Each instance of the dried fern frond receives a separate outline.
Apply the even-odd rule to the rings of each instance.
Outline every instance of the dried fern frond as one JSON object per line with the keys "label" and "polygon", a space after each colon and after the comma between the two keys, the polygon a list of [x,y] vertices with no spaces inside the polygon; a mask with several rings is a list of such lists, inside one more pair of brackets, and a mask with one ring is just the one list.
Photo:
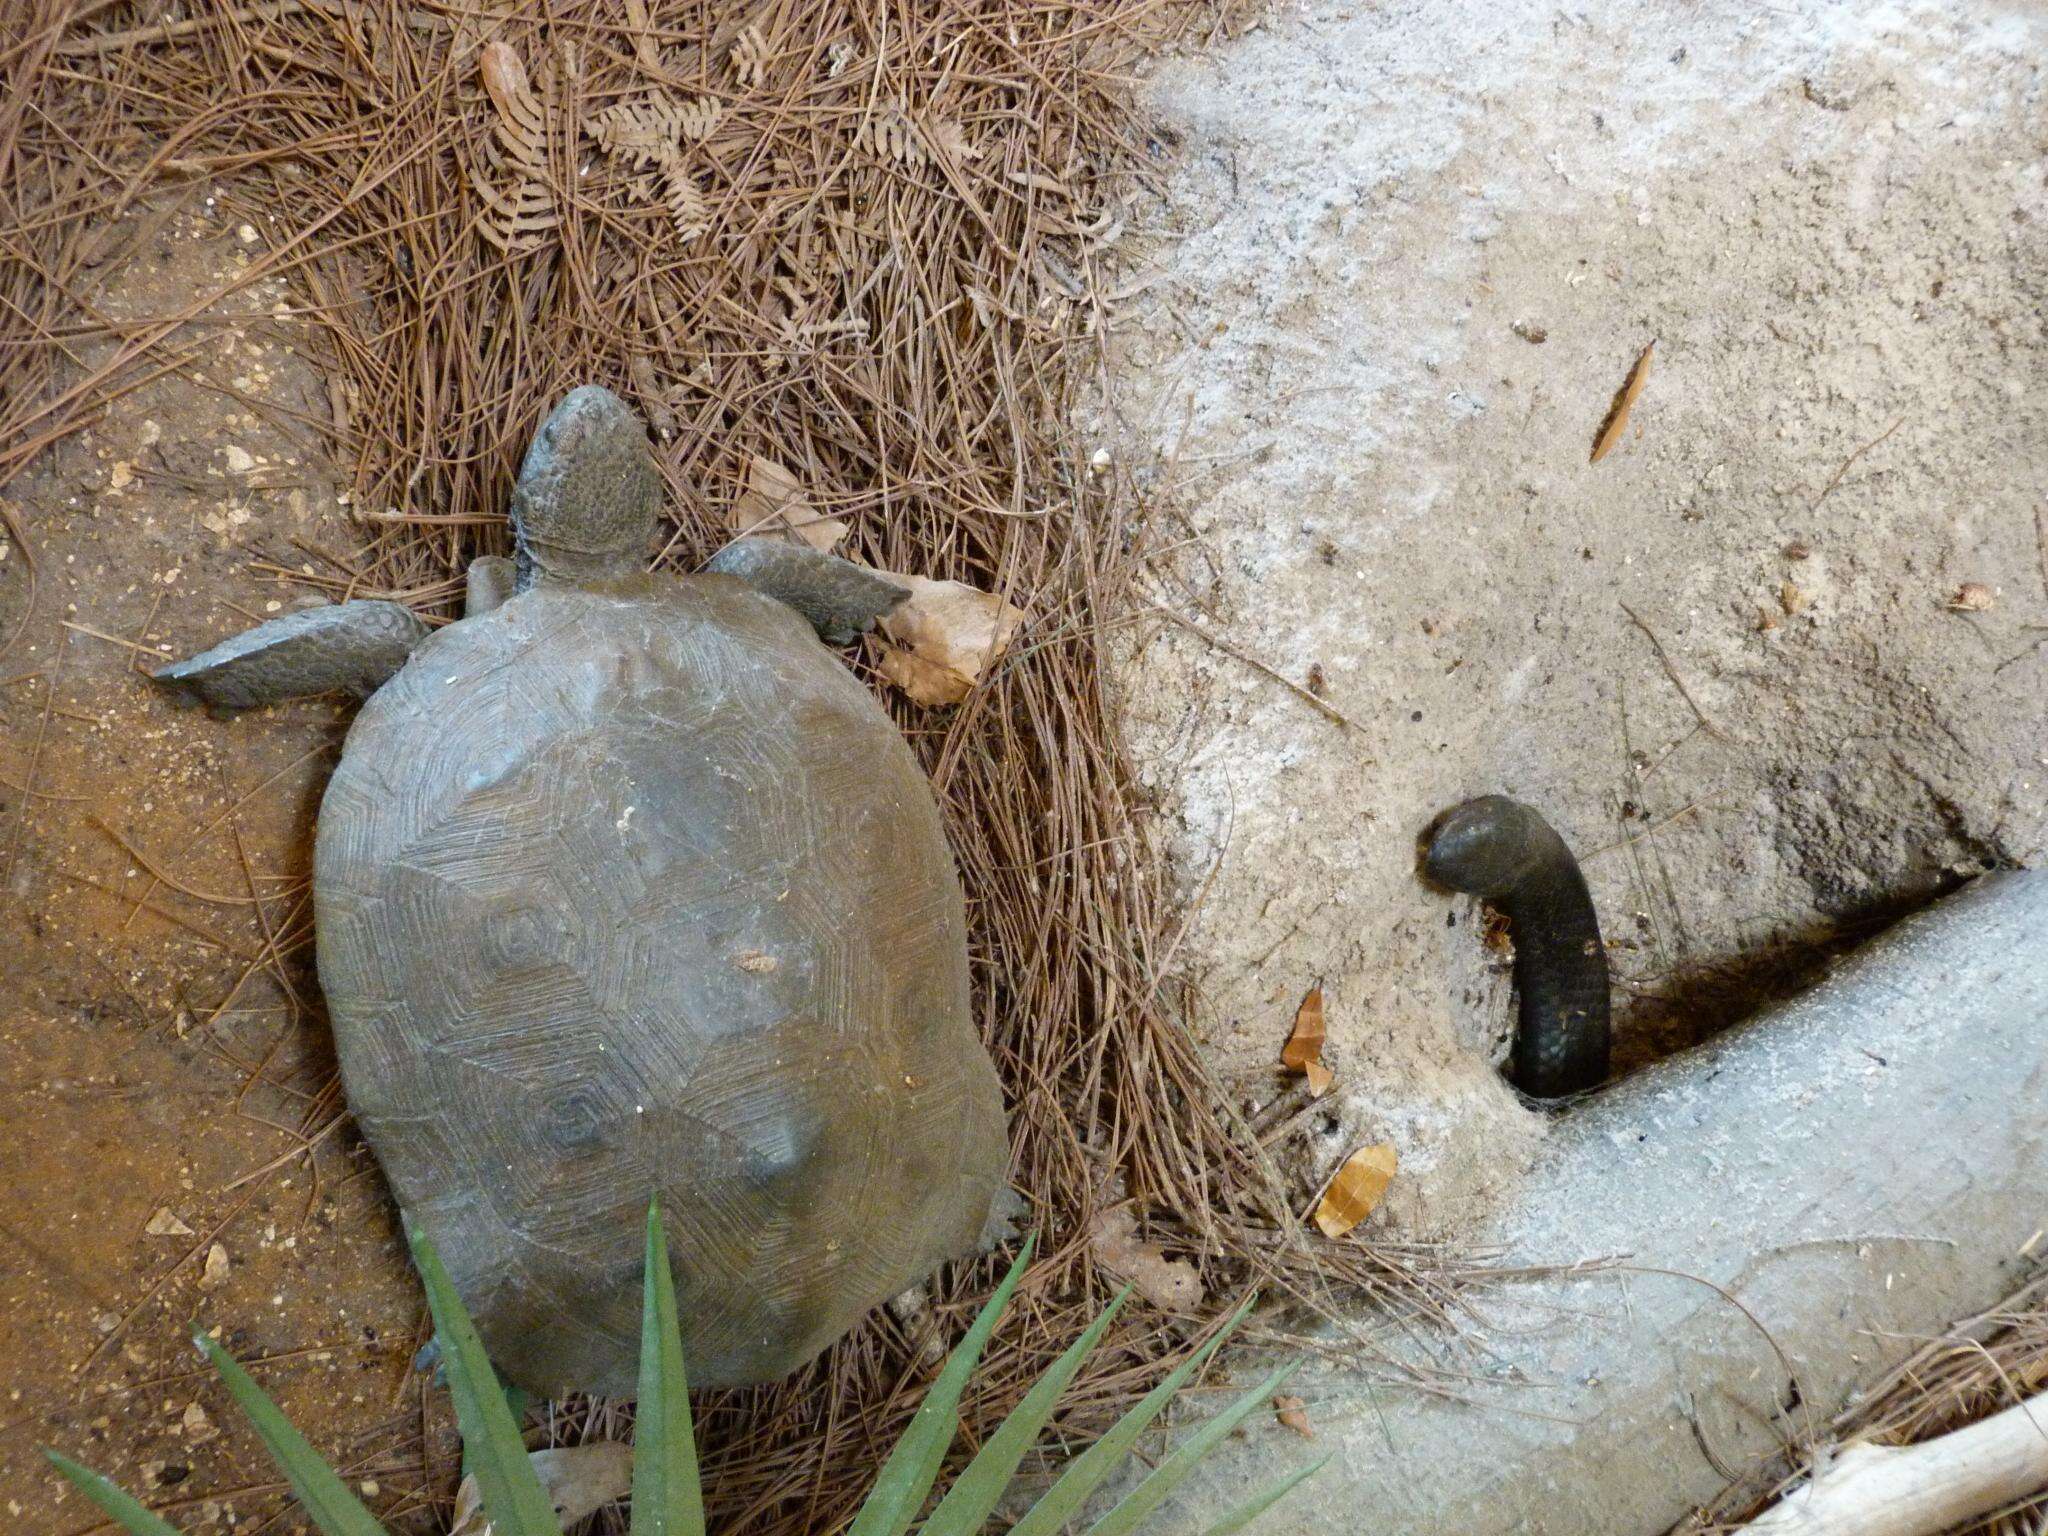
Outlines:
{"label": "dried fern frond", "polygon": [[500,251],[528,248],[559,223],[549,176],[546,149],[546,115],[517,53],[505,42],[495,39],[482,46],[479,63],[483,83],[497,113],[489,157],[498,172],[510,175],[511,189],[500,194],[476,176],[475,188],[487,211],[478,228],[485,239]]}
{"label": "dried fern frond", "polygon": [[757,24],[750,24],[743,28],[733,43],[730,55],[730,64],[738,81],[743,87],[752,88],[762,84],[770,54],[770,47]]}
{"label": "dried fern frond", "polygon": [[856,134],[856,145],[879,159],[921,166],[929,158],[925,139],[900,102],[883,104],[862,122]]}
{"label": "dried fern frond", "polygon": [[958,164],[978,158],[982,151],[968,139],[964,129],[957,121],[949,118],[933,118],[923,124],[920,131],[924,141],[935,153]]}
{"label": "dried fern frond", "polygon": [[714,131],[723,113],[720,104],[705,96],[679,101],[658,90],[641,100],[617,103],[585,120],[584,128],[608,154],[639,170],[653,165],[656,175],[639,177],[633,182],[643,199],[665,207],[679,236],[689,240],[705,232],[711,221],[705,199],[687,165],[683,145],[703,141]]}
{"label": "dried fern frond", "polygon": [[654,174],[635,177],[633,185],[643,201],[666,209],[678,236],[686,240],[697,238],[709,228],[711,221],[708,206],[702,193],[679,156],[671,156],[660,164]]}
{"label": "dried fern frond", "polygon": [[505,41],[493,39],[481,49],[480,72],[487,92],[497,112],[496,138],[510,164],[535,176],[545,173],[545,116],[518,55]]}
{"label": "dried fern frond", "polygon": [[701,142],[713,132],[722,116],[722,107],[713,99],[701,97],[678,101],[658,90],[641,100],[617,103],[586,119],[583,128],[607,153],[629,160],[636,170],[650,163],[663,164],[686,143]]}
{"label": "dried fern frond", "polygon": [[499,193],[481,176],[473,178],[473,190],[485,209],[485,214],[477,228],[484,240],[503,253],[528,250],[560,223],[552,192],[546,182],[530,179],[514,183],[508,192]]}

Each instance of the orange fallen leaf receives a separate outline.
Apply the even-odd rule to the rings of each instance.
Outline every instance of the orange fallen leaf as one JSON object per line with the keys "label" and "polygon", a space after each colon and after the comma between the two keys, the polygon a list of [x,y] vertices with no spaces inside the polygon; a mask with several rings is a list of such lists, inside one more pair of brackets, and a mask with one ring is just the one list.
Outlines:
{"label": "orange fallen leaf", "polygon": [[1306,994],[1298,1007],[1292,1032],[1282,1051],[1282,1063],[1295,1071],[1304,1071],[1309,1062],[1319,1059],[1326,1036],[1326,1027],[1323,989],[1318,985]]}
{"label": "orange fallen leaf", "polygon": [[1275,1396],[1272,1400],[1278,1422],[1304,1438],[1313,1440],[1315,1436],[1307,1414],[1305,1400],[1298,1396],[1284,1394]]}
{"label": "orange fallen leaf", "polygon": [[919,704],[936,705],[959,703],[1004,650],[1025,616],[1023,611],[988,593],[962,583],[899,575],[891,578],[909,587],[911,596],[879,621],[888,641],[879,664],[884,677]]}
{"label": "orange fallen leaf", "polygon": [[747,487],[735,501],[730,516],[735,534],[793,538],[823,552],[830,552],[850,530],[847,521],[820,515],[808,501],[796,476],[783,465],[757,454],[749,458]]}
{"label": "orange fallen leaf", "polygon": [[1101,1265],[1130,1284],[1145,1300],[1165,1310],[1188,1311],[1200,1303],[1205,1294],[1197,1270],[1185,1261],[1167,1258],[1160,1246],[1144,1242],[1138,1237],[1136,1216],[1128,1206],[1121,1206],[1097,1216],[1091,1232],[1091,1245]]}
{"label": "orange fallen leaf", "polygon": [[1283,1066],[1306,1075],[1312,1097],[1320,1098],[1334,1080],[1335,1073],[1321,1061],[1321,1052],[1326,1039],[1326,1027],[1323,992],[1319,984],[1305,996],[1298,1008],[1292,1032],[1281,1053]]}
{"label": "orange fallen leaf", "polygon": [[1626,426],[1630,412],[1640,394],[1649,372],[1653,349],[1656,343],[1654,338],[1640,353],[1616,395],[1596,435],[1589,462],[1596,463],[1605,457],[1619,441]]}
{"label": "orange fallen leaf", "polygon": [[1325,1236],[1334,1239],[1345,1236],[1376,1208],[1398,1169],[1398,1153],[1391,1143],[1377,1143],[1353,1152],[1329,1183],[1317,1205],[1313,1220]]}

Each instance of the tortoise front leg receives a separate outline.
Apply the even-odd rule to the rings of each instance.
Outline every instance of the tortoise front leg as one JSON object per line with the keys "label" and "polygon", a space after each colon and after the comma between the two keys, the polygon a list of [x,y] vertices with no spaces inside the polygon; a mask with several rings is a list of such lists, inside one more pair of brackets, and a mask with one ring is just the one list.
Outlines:
{"label": "tortoise front leg", "polygon": [[907,599],[910,590],[879,572],[806,546],[760,536],[738,539],[715,555],[704,568],[708,572],[737,577],[800,613],[827,644],[847,644]]}
{"label": "tortoise front leg", "polygon": [[297,612],[260,624],[195,656],[164,666],[151,679],[174,693],[217,710],[237,710],[340,689],[367,696],[398,671],[429,627],[401,603],[377,600],[356,600]]}
{"label": "tortoise front leg", "polygon": [[473,560],[467,569],[464,618],[472,618],[494,611],[515,593],[517,576],[515,562],[508,557],[485,555]]}

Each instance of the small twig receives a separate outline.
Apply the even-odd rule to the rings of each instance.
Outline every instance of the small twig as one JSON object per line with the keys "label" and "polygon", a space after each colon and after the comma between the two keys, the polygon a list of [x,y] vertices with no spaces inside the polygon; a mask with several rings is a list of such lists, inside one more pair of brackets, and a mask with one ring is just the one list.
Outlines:
{"label": "small twig", "polygon": [[162,653],[146,645],[81,624],[67,620],[62,623],[67,629],[153,657],[160,661],[164,659]]}
{"label": "small twig", "polygon": [[1625,601],[1619,604],[1628,617],[1648,638],[1669,679],[1694,714],[1701,728],[1719,740],[1730,741],[1730,737],[1714,723],[1690,692],[1663,643],[1647,623]]}
{"label": "small twig", "polygon": [[319,1130],[309,1135],[302,1133],[299,1143],[259,1166],[221,1186],[222,1193],[229,1192],[279,1168],[301,1155],[310,1155],[323,1140],[351,1120],[345,1112],[338,1112]]}
{"label": "small twig", "polygon": [[1365,728],[1332,706],[1305,687],[1293,681],[1267,663],[1162,604],[1150,604],[1154,610],[1192,633],[1223,653],[1260,672],[1279,684],[1333,722],[1345,728],[1363,733]]}
{"label": "small twig", "polygon": [[256,904],[255,898],[210,893],[185,885],[166,872],[135,844],[106,821],[97,816],[88,816],[86,820],[105,834],[133,860],[150,874],[157,883],[166,886],[196,900],[215,905],[239,906]]}
{"label": "small twig", "polygon": [[1628,847],[1649,839],[1681,819],[1705,807],[1712,806],[1718,802],[1709,800],[1693,802],[1668,815],[1647,829],[1581,855],[1578,861],[1582,864],[1609,852]]}
{"label": "small twig", "polygon": [[1905,419],[1903,415],[1898,418],[1878,436],[1855,450],[1843,461],[1822,491],[1808,507],[1809,514],[1816,509],[1840,483],[1847,472],[1860,457],[1886,440],[1895,432]]}
{"label": "small twig", "polygon": [[2042,580],[2044,596],[2048,596],[2048,503],[2036,507],[2035,517],[2037,544],[2037,560]]}

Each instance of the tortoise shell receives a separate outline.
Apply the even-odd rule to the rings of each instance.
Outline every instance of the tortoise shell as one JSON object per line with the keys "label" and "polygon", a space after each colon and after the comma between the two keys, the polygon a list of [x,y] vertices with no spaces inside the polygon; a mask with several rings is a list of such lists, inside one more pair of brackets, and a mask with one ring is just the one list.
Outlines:
{"label": "tortoise shell", "polygon": [[427,639],[358,714],[320,810],[315,873],[318,961],[350,1102],[408,1217],[434,1240],[503,1375],[537,1394],[632,1392],[638,1354],[645,1212],[660,1197],[692,1385],[755,1383],[789,1372],[831,1344],[867,1310],[975,1245],[1006,1163],[1000,1086],[970,1018],[963,898],[928,782],[896,726],[792,610],[733,577],[636,577],[592,588],[546,583]]}

